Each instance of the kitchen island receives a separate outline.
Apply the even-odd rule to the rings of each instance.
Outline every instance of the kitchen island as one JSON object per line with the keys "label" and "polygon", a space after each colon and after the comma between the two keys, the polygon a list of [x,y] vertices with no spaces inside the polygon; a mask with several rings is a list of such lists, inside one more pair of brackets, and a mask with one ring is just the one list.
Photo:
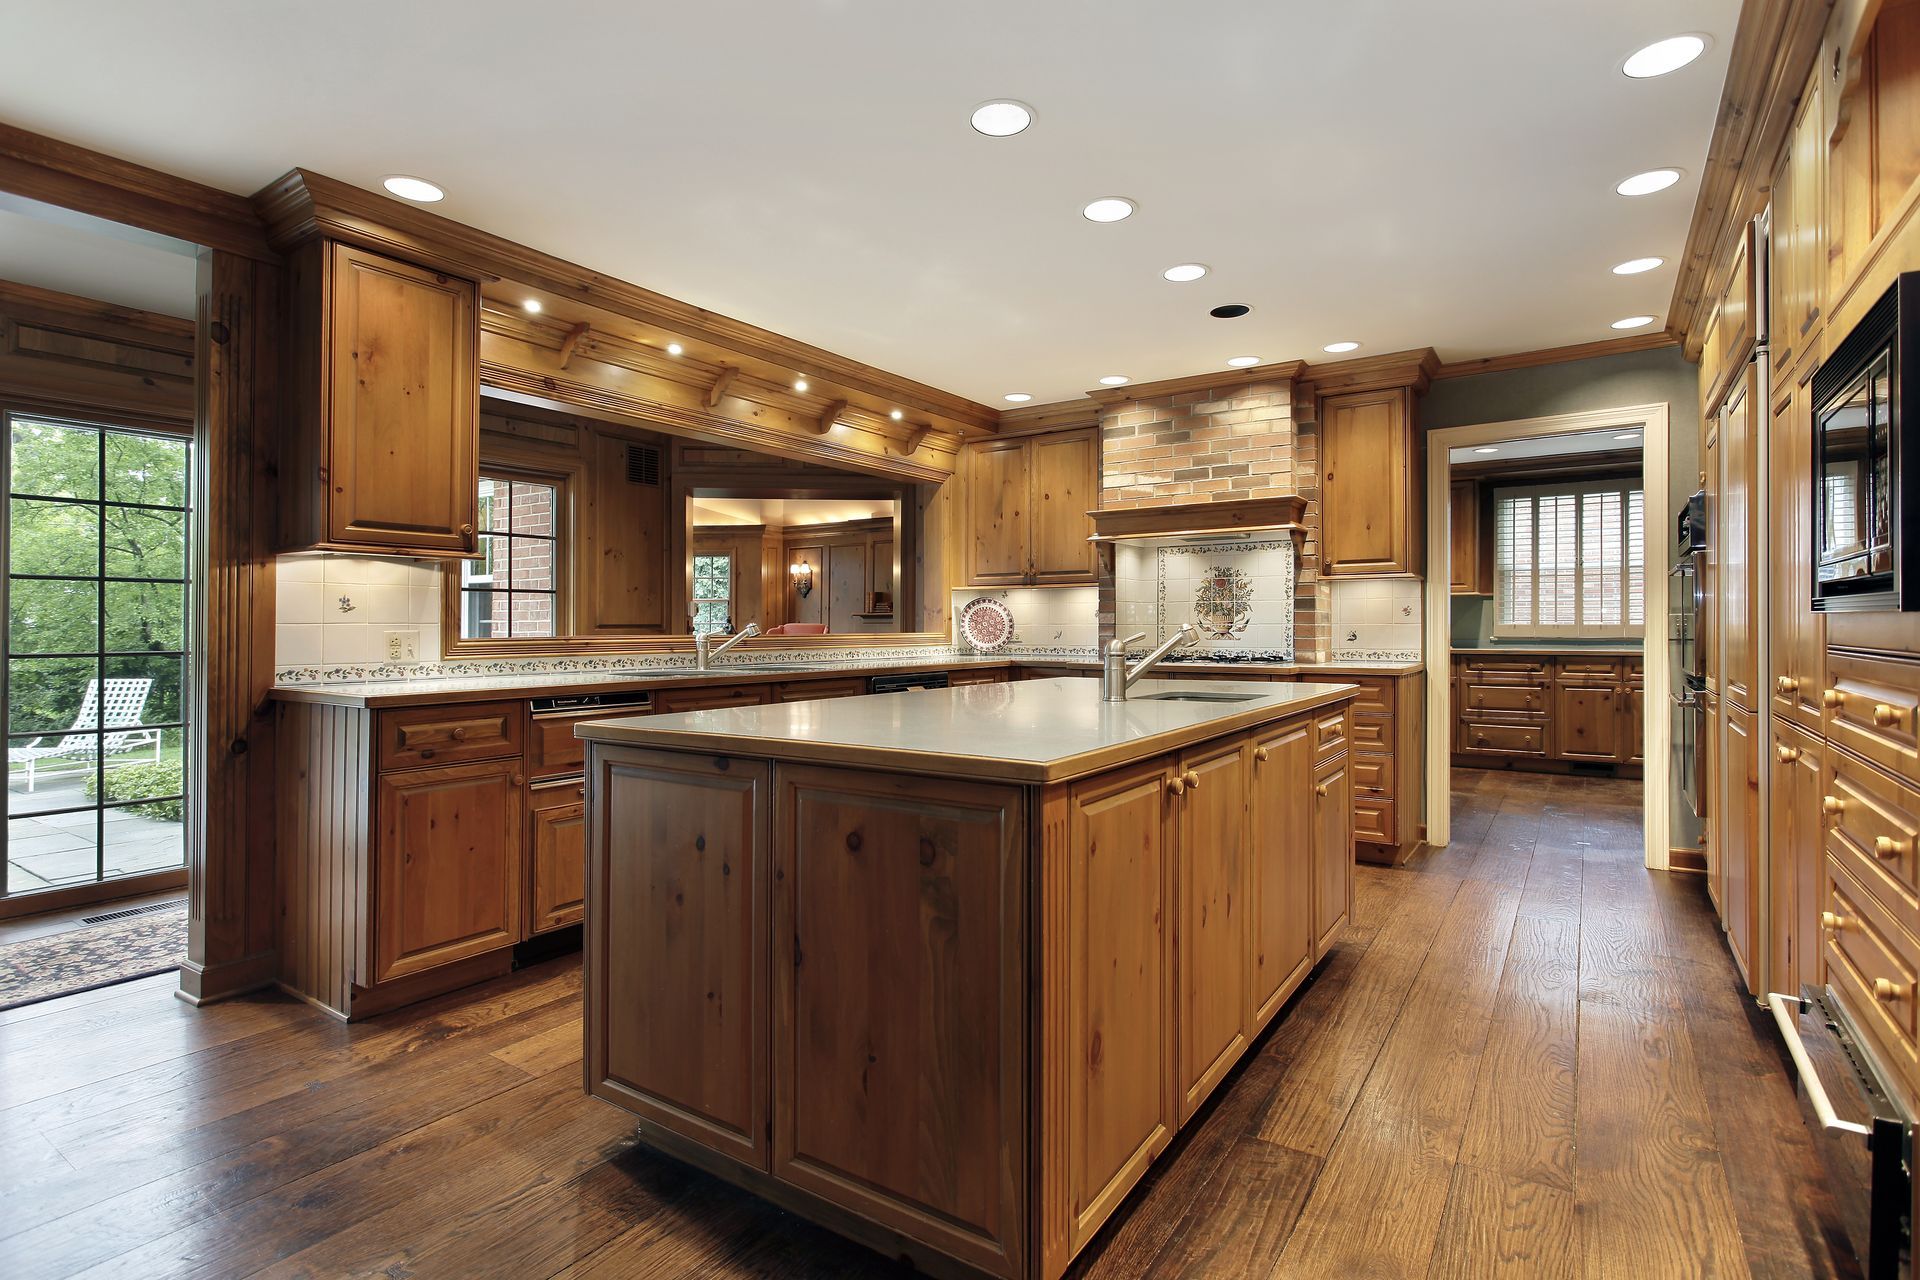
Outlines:
{"label": "kitchen island", "polygon": [[586,722],[588,819],[586,1088],[640,1116],[645,1141],[932,1272],[1058,1277],[1339,937],[1351,906],[1351,684],[1142,680],[1128,702],[1103,703],[1094,683],[1068,678]]}

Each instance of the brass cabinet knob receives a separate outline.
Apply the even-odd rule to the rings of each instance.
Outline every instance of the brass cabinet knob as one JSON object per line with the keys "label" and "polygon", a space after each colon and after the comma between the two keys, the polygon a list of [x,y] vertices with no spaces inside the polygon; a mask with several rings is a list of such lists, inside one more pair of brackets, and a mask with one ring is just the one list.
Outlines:
{"label": "brass cabinet knob", "polygon": [[514,773],[511,778],[512,784],[517,787],[524,784],[524,776],[519,773]]}
{"label": "brass cabinet knob", "polygon": [[1253,757],[1256,762],[1265,762],[1269,759],[1270,753],[1269,748],[1262,746],[1256,746],[1253,751]]}
{"label": "brass cabinet knob", "polygon": [[1797,692],[1799,685],[1798,681],[1790,676],[1783,675],[1776,678],[1776,690],[1782,694],[1792,694]]}
{"label": "brass cabinet knob", "polygon": [[1889,728],[1899,725],[1904,718],[1904,711],[1888,704],[1878,703],[1873,706],[1871,715],[1873,723],[1878,727]]}
{"label": "brass cabinet knob", "polygon": [[1169,794],[1176,797],[1183,795],[1186,788],[1186,784],[1182,777],[1176,776],[1168,779],[1166,785]]}
{"label": "brass cabinet knob", "polygon": [[1315,796],[1323,797],[1327,796],[1329,792],[1327,784],[1315,784],[1314,789]]}
{"label": "brass cabinet knob", "polygon": [[576,788],[576,792],[579,797],[584,798],[585,792],[585,788],[584,784],[579,784]]}
{"label": "brass cabinet knob", "polygon": [[1197,772],[1188,769],[1182,776],[1187,789],[1196,790],[1200,789],[1201,779]]}
{"label": "brass cabinet knob", "polygon": [[1790,764],[1796,762],[1800,757],[1801,753],[1799,749],[1791,746],[1780,745],[1776,747],[1777,759],[1784,764]]}
{"label": "brass cabinet knob", "polygon": [[1907,852],[1907,842],[1884,836],[1874,838],[1873,851],[1876,856],[1883,859],[1897,857]]}
{"label": "brass cabinet knob", "polygon": [[1889,1003],[1902,998],[1906,995],[1907,989],[1903,984],[1896,983],[1884,978],[1875,978],[1873,985],[1873,993],[1875,998],[1884,1003]]}
{"label": "brass cabinet knob", "polygon": [[451,731],[450,736],[456,741],[464,741],[468,735],[468,730],[463,726],[456,726]]}
{"label": "brass cabinet knob", "polygon": [[1843,813],[1845,808],[1845,802],[1837,796],[1828,795],[1823,797],[1821,804],[1822,812],[1829,817],[1836,817]]}
{"label": "brass cabinet knob", "polygon": [[1822,693],[1822,706],[1828,710],[1838,709],[1844,704],[1845,698],[1844,692],[1836,688],[1829,688]]}
{"label": "brass cabinet knob", "polygon": [[1822,911],[1820,915],[1820,923],[1823,930],[1834,932],[1840,932],[1848,926],[1845,918],[1830,911]]}

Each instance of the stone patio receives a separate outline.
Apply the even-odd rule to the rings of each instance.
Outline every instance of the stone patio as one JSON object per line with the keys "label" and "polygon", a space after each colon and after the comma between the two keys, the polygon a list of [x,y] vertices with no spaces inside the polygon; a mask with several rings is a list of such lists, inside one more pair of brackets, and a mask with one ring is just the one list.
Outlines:
{"label": "stone patio", "polygon": [[[84,791],[84,770],[63,774],[42,773],[32,794],[27,792],[24,777],[9,773],[6,887],[9,895],[94,881],[96,874],[96,816],[91,810],[54,814],[42,811],[90,803]],[[156,821],[136,812],[109,808],[104,815],[105,877],[112,878],[177,867],[183,864],[183,824]]]}

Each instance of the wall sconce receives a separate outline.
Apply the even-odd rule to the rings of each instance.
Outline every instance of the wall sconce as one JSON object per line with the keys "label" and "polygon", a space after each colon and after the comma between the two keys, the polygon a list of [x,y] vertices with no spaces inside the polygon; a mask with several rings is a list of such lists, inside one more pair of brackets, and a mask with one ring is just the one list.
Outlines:
{"label": "wall sconce", "polygon": [[790,567],[791,582],[795,591],[802,599],[809,596],[813,587],[813,568],[810,563],[803,560],[794,562]]}

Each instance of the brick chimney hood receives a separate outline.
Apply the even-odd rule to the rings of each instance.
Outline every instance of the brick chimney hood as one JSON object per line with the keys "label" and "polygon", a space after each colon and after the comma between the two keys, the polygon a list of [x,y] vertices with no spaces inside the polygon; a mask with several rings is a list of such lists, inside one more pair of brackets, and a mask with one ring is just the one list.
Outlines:
{"label": "brick chimney hood", "polygon": [[1172,503],[1091,511],[1095,541],[1110,542],[1208,535],[1242,536],[1265,532],[1305,533],[1306,500],[1297,494],[1253,499]]}

